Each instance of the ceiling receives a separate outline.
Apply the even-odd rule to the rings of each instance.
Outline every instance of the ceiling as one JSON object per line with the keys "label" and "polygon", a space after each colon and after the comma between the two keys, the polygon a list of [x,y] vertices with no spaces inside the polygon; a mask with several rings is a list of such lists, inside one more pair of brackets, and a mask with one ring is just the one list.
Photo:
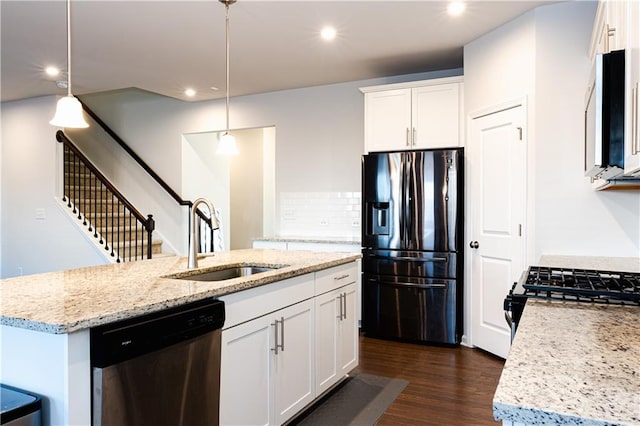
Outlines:
{"label": "ceiling", "polygon": [[[240,0],[230,7],[231,96],[235,96],[388,76],[462,67],[462,46],[527,11],[550,1],[498,1],[470,0],[462,17],[451,17],[446,13],[448,1],[286,1]],[[79,95],[134,87],[179,99],[195,101],[225,97],[225,79],[224,5],[217,1],[117,1],[73,0],[72,5],[72,93]],[[48,78],[42,70],[49,64],[66,70],[66,3],[62,0],[41,1],[1,0],[1,100],[5,101],[52,94],[65,95],[67,90],[56,87],[56,80],[66,80],[66,75]],[[333,25],[339,33],[334,41],[326,42],[318,36],[323,25]],[[197,95],[190,99],[183,93],[186,88],[196,89]]]}

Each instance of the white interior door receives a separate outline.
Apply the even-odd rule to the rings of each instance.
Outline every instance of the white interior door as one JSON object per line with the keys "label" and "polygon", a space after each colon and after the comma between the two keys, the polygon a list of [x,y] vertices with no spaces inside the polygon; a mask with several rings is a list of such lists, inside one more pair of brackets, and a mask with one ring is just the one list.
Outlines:
{"label": "white interior door", "polygon": [[518,279],[524,269],[524,233],[526,177],[526,141],[525,132],[526,111],[523,105],[516,106],[476,118],[471,120],[469,139],[469,156],[471,192],[469,212],[472,216],[471,248],[472,344],[506,359],[510,345],[510,332],[504,318],[503,301],[514,281]]}

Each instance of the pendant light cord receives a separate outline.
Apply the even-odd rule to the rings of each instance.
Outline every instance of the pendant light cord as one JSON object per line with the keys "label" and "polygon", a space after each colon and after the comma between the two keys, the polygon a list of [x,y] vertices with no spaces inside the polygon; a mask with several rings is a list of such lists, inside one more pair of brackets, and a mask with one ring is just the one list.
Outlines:
{"label": "pendant light cord", "polygon": [[230,64],[229,66],[230,61],[229,48],[230,45],[229,40],[229,3],[225,3],[226,15],[226,30],[225,34],[226,42],[226,133],[230,132],[229,131],[229,78],[230,70],[229,72]]}
{"label": "pendant light cord", "polygon": [[71,96],[71,0],[67,0],[67,72],[68,74],[67,78],[67,82],[68,96]]}

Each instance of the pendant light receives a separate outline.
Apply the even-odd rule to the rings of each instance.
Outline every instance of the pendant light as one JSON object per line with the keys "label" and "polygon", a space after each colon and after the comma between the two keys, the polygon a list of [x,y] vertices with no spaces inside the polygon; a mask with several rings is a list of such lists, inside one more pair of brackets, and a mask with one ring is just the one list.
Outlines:
{"label": "pendant light", "polygon": [[85,120],[83,115],[82,106],[78,99],[72,95],[71,88],[71,12],[71,0],[67,0],[67,67],[68,77],[67,86],[68,92],[66,96],[58,100],[55,115],[50,124],[58,127],[71,128],[87,128],[89,125]]}
{"label": "pendant light", "polygon": [[229,133],[229,64],[229,6],[237,1],[235,0],[218,0],[225,5],[226,16],[225,23],[226,31],[225,29],[226,51],[226,127],[225,133],[220,138],[217,153],[225,155],[237,155],[238,153],[235,137]]}

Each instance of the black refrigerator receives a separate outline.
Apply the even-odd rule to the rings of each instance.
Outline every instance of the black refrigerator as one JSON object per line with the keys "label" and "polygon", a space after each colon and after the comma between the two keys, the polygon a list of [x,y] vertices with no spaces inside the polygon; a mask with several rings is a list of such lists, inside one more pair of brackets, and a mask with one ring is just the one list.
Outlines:
{"label": "black refrigerator", "polygon": [[463,327],[463,271],[464,177],[463,148],[454,149],[371,153],[362,157],[362,252],[363,256],[362,305],[363,312],[362,327],[367,336],[416,342],[455,345],[460,343]]}

